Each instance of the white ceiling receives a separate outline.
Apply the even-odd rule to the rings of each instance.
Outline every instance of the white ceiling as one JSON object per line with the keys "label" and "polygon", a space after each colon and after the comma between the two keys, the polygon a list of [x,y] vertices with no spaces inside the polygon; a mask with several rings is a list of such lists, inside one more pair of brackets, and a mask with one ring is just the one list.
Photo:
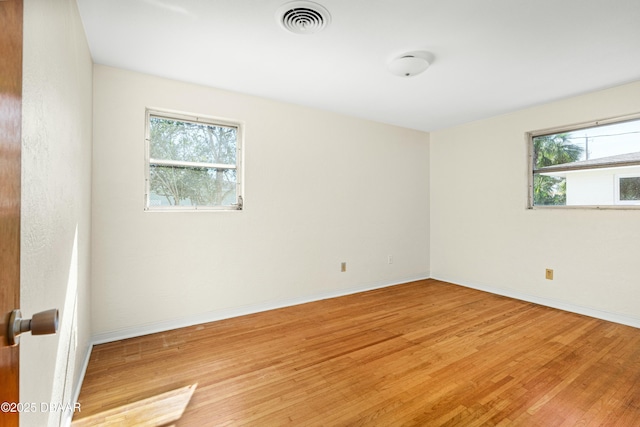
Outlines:
{"label": "white ceiling", "polygon": [[[323,31],[313,35],[296,35],[283,31],[275,17],[277,9],[289,0],[77,0],[93,58],[97,63],[323,109],[415,129],[430,131],[640,79],[640,0],[316,0],[331,13],[331,24]],[[400,54],[416,50],[428,50],[436,59],[424,74],[406,78],[393,75],[386,70],[386,62]]]}

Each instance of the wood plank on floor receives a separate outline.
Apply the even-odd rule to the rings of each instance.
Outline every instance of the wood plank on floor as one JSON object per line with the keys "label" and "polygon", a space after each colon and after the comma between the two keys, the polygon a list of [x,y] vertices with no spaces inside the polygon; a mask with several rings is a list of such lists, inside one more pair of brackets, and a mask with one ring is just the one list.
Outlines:
{"label": "wood plank on floor", "polygon": [[196,326],[99,345],[93,349],[79,399],[83,411],[75,414],[74,421],[105,411],[117,411],[128,404],[198,382],[198,387],[177,426],[374,425],[507,425],[546,426],[603,425],[640,426],[640,330],[630,327],[495,295],[430,279]]}

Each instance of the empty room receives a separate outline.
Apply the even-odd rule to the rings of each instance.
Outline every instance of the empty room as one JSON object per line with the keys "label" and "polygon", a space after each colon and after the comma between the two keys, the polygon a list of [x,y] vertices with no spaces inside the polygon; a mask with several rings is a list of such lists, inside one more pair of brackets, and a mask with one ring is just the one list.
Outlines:
{"label": "empty room", "polygon": [[282,426],[640,426],[640,3],[636,0],[464,0],[447,2],[434,0],[0,0],[1,118],[0,257],[3,330],[0,426]]}

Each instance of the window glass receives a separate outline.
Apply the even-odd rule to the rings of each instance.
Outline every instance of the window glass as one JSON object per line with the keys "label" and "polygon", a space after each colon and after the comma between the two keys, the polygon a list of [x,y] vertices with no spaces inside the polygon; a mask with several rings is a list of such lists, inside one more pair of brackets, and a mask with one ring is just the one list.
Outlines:
{"label": "window glass", "polygon": [[232,127],[176,120],[160,117],[150,116],[150,157],[155,159],[226,164],[235,165],[237,152],[236,151],[237,129]]}
{"label": "window glass", "polygon": [[640,201],[640,175],[635,177],[624,177],[620,178],[619,187],[619,196],[620,200],[627,201]]}
{"label": "window glass", "polygon": [[[530,207],[537,206],[612,206],[625,197],[634,197],[634,186],[638,182],[630,178],[617,182],[619,173],[640,175],[640,120],[636,118],[616,121],[610,120],[605,123],[596,123],[548,132],[537,132],[529,134],[530,152]],[[625,191],[618,194],[616,190]]]}
{"label": "window glass", "polygon": [[158,112],[147,111],[147,176],[146,209],[242,209],[239,176],[240,163],[238,162],[240,149],[239,126],[196,117]]}

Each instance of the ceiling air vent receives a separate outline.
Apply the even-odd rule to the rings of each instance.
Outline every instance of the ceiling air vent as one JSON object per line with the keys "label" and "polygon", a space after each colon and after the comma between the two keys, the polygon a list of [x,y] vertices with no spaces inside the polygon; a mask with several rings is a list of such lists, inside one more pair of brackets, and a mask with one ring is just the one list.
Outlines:
{"label": "ceiling air vent", "polygon": [[327,26],[331,22],[331,17],[328,11],[322,6],[316,3],[307,1],[295,1],[286,4],[279,8],[276,15],[280,25],[287,31],[297,34],[311,34],[319,32]]}

